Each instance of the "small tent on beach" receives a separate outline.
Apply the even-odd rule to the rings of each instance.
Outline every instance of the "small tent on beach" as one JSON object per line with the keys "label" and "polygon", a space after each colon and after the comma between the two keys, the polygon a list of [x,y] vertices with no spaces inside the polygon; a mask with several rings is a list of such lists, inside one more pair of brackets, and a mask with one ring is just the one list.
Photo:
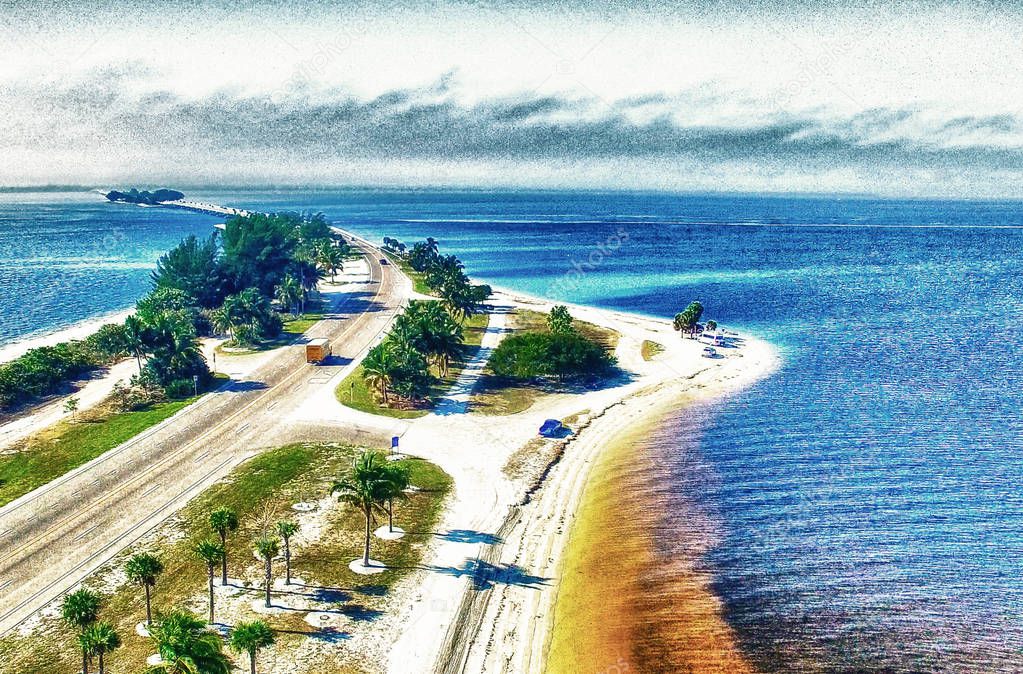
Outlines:
{"label": "small tent on beach", "polygon": [[558,436],[563,431],[564,427],[561,421],[556,419],[546,419],[538,431],[541,436],[549,438]]}

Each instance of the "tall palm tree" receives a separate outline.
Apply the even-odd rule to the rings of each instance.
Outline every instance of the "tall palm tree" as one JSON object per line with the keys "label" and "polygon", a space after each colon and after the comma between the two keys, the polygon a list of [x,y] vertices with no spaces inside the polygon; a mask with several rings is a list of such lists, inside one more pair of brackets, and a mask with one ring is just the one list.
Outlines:
{"label": "tall palm tree", "polygon": [[276,523],[276,530],[284,545],[284,554],[286,569],[286,585],[291,585],[291,561],[290,540],[299,530],[298,524],[292,521],[287,520],[283,520]]}
{"label": "tall palm tree", "polygon": [[191,614],[183,611],[175,611],[159,620],[152,628],[151,637],[155,643],[162,663],[147,670],[150,674],[230,674],[231,662],[223,652],[221,639],[217,634],[207,629],[207,625]]}
{"label": "tall palm tree", "polygon": [[85,647],[85,643],[81,640],[81,636],[98,618],[98,614],[102,603],[102,599],[99,594],[83,588],[76,591],[66,596],[61,606],[61,616],[64,623],[78,630],[79,636],[79,643],[82,647],[82,674],[88,674],[88,668],[90,660],[90,651]]}
{"label": "tall palm tree", "polygon": [[264,562],[265,588],[265,607],[270,608],[271,604],[272,570],[272,561],[279,553],[279,543],[278,539],[272,537],[264,536],[256,541],[254,548],[256,553]]}
{"label": "tall palm tree", "polygon": [[323,273],[314,261],[300,260],[295,263],[295,270],[304,293],[302,300],[302,308],[304,312],[304,304],[307,296],[316,290],[318,283],[323,277]]}
{"label": "tall palm tree", "polygon": [[229,644],[231,649],[239,653],[248,653],[250,662],[250,674],[256,674],[256,657],[258,650],[272,646],[275,642],[274,633],[267,623],[261,620],[249,622],[241,622],[232,629],[229,638]]}
{"label": "tall palm tree", "polygon": [[156,556],[146,553],[139,553],[131,557],[125,565],[125,570],[128,580],[144,587],[146,607],[146,626],[152,626],[151,597],[151,589],[155,586],[158,576],[165,570],[162,563]]}
{"label": "tall palm tree", "polygon": [[214,581],[216,566],[221,563],[225,555],[223,545],[213,540],[208,539],[199,542],[194,546],[193,551],[196,557],[206,565],[208,578],[209,608],[209,623],[214,623]]}
{"label": "tall palm tree", "polygon": [[136,358],[140,375],[142,371],[142,360],[145,354],[146,342],[146,330],[144,324],[134,313],[126,318],[124,324],[124,333],[125,345],[127,349]]}
{"label": "tall palm tree", "polygon": [[228,583],[227,552],[226,542],[228,533],[237,530],[239,524],[236,512],[232,509],[227,507],[221,507],[209,513],[209,523],[210,527],[220,538],[222,550],[225,552],[221,561],[221,581],[224,586]]}
{"label": "tall palm tree", "polygon": [[83,651],[98,656],[98,674],[105,674],[105,664],[104,655],[120,647],[121,643],[120,637],[109,622],[99,622],[89,626],[80,634],[79,639]]}
{"label": "tall palm tree", "polygon": [[361,510],[365,518],[365,531],[363,565],[369,567],[371,536],[371,528],[374,511],[382,510],[381,504],[387,499],[390,480],[386,472],[386,459],[379,453],[368,451],[359,455],[354,461],[348,475],[334,482],[331,488],[331,493],[336,494],[339,501],[353,506]]}
{"label": "tall palm tree", "polygon": [[396,499],[406,498],[405,492],[411,485],[411,476],[408,466],[400,463],[391,463],[384,466],[386,482],[385,492],[386,500],[386,509],[388,517],[388,528],[389,532],[393,533],[393,506]]}
{"label": "tall palm tree", "polygon": [[344,251],[340,248],[329,241],[324,241],[318,248],[316,254],[317,263],[326,271],[330,274],[332,284],[335,280],[335,276],[338,271],[343,269]]}
{"label": "tall palm tree", "polygon": [[385,405],[388,403],[388,388],[391,382],[391,374],[395,365],[393,356],[385,341],[370,350],[364,359],[362,365],[363,378],[367,385],[375,389]]}
{"label": "tall palm tree", "polygon": [[230,312],[223,306],[210,312],[210,319],[211,325],[214,331],[219,334],[226,334],[230,337],[233,337],[233,329],[234,325]]}
{"label": "tall palm tree", "polygon": [[295,309],[302,296],[303,290],[298,280],[292,274],[284,277],[280,284],[276,287],[275,297],[293,316],[296,315]]}

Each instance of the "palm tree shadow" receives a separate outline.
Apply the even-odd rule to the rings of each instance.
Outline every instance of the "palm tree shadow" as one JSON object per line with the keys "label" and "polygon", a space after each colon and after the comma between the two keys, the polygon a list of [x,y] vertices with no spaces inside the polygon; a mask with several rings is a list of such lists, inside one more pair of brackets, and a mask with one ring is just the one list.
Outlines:
{"label": "palm tree shadow", "polygon": [[353,587],[352,590],[357,593],[367,596],[385,596],[388,592],[388,588],[386,585],[366,584]]}
{"label": "palm tree shadow", "polygon": [[550,579],[530,574],[521,568],[513,564],[507,565],[495,564],[479,559],[468,559],[461,567],[428,567],[437,572],[458,577],[469,576],[474,590],[481,591],[493,588],[497,584],[511,585],[533,589],[540,589],[548,585]]}
{"label": "palm tree shadow", "polygon": [[355,621],[362,622],[370,622],[375,621],[384,615],[383,611],[367,607],[361,604],[348,604],[339,610],[339,612]]}
{"label": "palm tree shadow", "polygon": [[261,381],[240,380],[232,380],[215,392],[230,392],[239,393],[267,389],[267,384]]}

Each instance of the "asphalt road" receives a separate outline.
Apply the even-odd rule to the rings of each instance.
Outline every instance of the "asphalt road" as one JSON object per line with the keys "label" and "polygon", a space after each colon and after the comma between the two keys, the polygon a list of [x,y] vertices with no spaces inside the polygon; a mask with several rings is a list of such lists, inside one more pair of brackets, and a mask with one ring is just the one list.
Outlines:
{"label": "asphalt road", "polygon": [[201,399],[162,424],[26,496],[0,509],[0,635],[5,634],[57,597],[70,590],[101,565],[182,507],[185,503],[255,452],[287,442],[287,430],[280,421],[343,366],[363,353],[388,326],[410,290],[392,266],[379,264],[379,252],[356,240],[370,262],[371,278],[363,290],[352,292],[331,316],[316,324],[306,335],[330,338],[335,356],[325,367],[306,364],[303,345],[288,346],[243,381],[235,381]]}

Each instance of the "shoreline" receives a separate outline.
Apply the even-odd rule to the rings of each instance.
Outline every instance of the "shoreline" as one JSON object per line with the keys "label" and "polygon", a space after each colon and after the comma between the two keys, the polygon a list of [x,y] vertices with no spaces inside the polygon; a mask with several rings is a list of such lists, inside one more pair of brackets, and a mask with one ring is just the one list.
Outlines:
{"label": "shoreline", "polygon": [[[738,348],[723,349],[725,358],[710,360],[701,357],[703,345],[696,340],[681,340],[668,320],[566,302],[574,318],[611,328],[621,334],[616,352],[622,368],[634,374],[624,381],[582,394],[554,395],[541,400],[527,411],[507,417],[487,417],[488,431],[505,439],[535,437],[535,423],[544,418],[570,419],[576,434],[563,441],[561,451],[544,450],[546,459],[524,478],[499,478],[490,474],[493,469],[474,467],[475,488],[498,496],[486,517],[478,512],[483,501],[482,495],[452,503],[445,526],[465,528],[471,509],[473,530],[486,532],[495,542],[475,548],[475,566],[511,575],[512,580],[486,584],[488,593],[475,592],[464,585],[456,594],[454,588],[434,586],[417,596],[416,603],[400,618],[404,625],[431,617],[431,623],[439,619],[436,608],[432,611],[418,605],[418,596],[429,596],[432,606],[446,605],[448,633],[440,644],[435,633],[414,635],[406,631],[397,646],[415,652],[398,658],[392,652],[389,671],[409,671],[414,662],[435,661],[434,671],[616,671],[618,654],[609,654],[600,663],[587,656],[579,665],[559,669],[546,663],[555,630],[566,630],[571,643],[578,643],[578,634],[590,628],[582,621],[560,619],[556,610],[558,595],[565,586],[566,560],[572,555],[569,539],[586,517],[581,505],[593,492],[594,467],[633,430],[661,422],[665,411],[737,392],[772,372],[781,363],[779,351],[769,342],[743,334]],[[558,302],[511,291],[495,299],[542,312]],[[468,469],[446,450],[429,449],[427,458],[438,461],[452,475]],[[652,361],[643,361],[640,352],[643,339],[657,340],[666,350]],[[520,452],[492,446],[490,460],[500,465]],[[606,604],[604,594],[582,600],[598,605]],[[613,564],[608,576],[616,582],[621,574]],[[720,624],[714,633],[727,633],[727,626]],[[701,606],[715,606],[714,600],[702,601]],[[628,664],[631,654],[620,653]]]}
{"label": "shoreline", "polygon": [[122,310],[104,313],[61,327],[56,327],[48,331],[42,330],[19,337],[14,341],[0,346],[0,364],[6,363],[19,357],[31,349],[46,346],[51,346],[61,342],[82,340],[89,336],[105,325],[122,322],[135,311],[133,306]]}
{"label": "shoreline", "polygon": [[[568,532],[551,553],[557,561],[557,575],[544,626],[542,671],[554,673],[580,671],[651,671],[651,662],[662,671],[686,671],[695,674],[751,674],[754,670],[739,648],[732,629],[723,616],[721,599],[712,591],[707,575],[693,569],[696,554],[658,580],[678,598],[674,603],[659,602],[653,595],[656,572],[667,569],[655,550],[661,512],[648,496],[656,485],[652,472],[654,457],[643,448],[655,430],[664,426],[673,414],[686,413],[698,404],[717,405],[726,397],[739,394],[776,370],[781,360],[776,348],[765,340],[749,340],[765,352],[755,368],[741,368],[728,381],[718,378],[702,383],[696,375],[689,383],[669,381],[654,391],[641,392],[624,400],[638,402],[642,408],[631,423],[609,434],[594,446],[586,462],[583,484],[563,512]],[[698,547],[710,547],[701,529],[686,528]]]}

